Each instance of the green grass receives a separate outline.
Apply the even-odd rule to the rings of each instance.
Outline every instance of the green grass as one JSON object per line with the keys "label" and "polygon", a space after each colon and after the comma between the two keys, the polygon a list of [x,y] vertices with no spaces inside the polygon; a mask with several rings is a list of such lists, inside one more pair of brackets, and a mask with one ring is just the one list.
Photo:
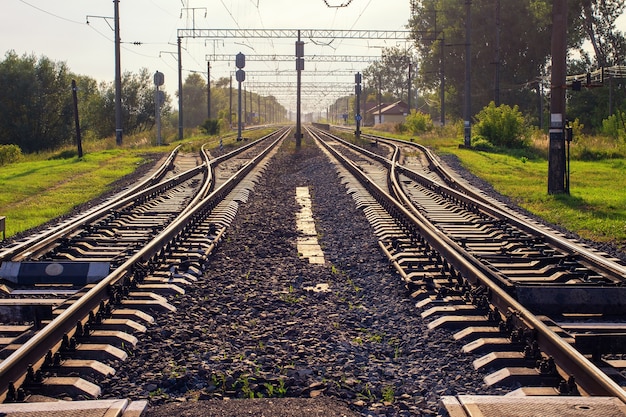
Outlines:
{"label": "green grass", "polygon": [[579,234],[583,238],[603,242],[611,242],[622,247],[626,244],[626,178],[623,174],[626,161],[621,159],[589,162],[581,161],[572,161],[570,167],[570,195],[548,195],[547,190],[548,163],[544,160],[524,160],[504,155],[492,154],[459,149],[455,154],[460,158],[464,166],[478,176],[491,183],[497,191],[510,197],[522,207],[552,223],[560,225]]}
{"label": "green grass", "polygon": [[[512,198],[519,205],[551,222],[573,231],[585,238],[597,241],[614,243],[623,248],[626,244],[626,159],[607,159],[596,161],[571,161],[570,195],[547,195],[547,162],[540,152],[516,152],[511,155],[483,152],[459,148],[462,141],[461,135],[453,125],[444,129],[413,140],[429,147],[439,153],[450,153],[458,156],[464,166],[478,176],[491,183],[497,191]],[[85,154],[84,158],[50,159],[55,154],[41,155],[29,155],[21,162],[0,167],[0,215],[6,216],[6,233],[8,237],[68,213],[74,208],[110,190],[113,183],[147,161],[146,155],[169,152],[177,142],[173,141],[171,145],[157,148],[150,145],[145,138],[125,138],[125,145],[121,148],[115,146],[113,141],[100,141],[95,144],[84,144]],[[182,140],[184,152],[198,150],[203,143],[208,143],[210,148],[218,147],[219,139],[214,137],[196,136]],[[233,147],[234,136],[230,135],[223,140],[226,147]],[[246,132],[249,136],[259,137],[268,131]]]}
{"label": "green grass", "polygon": [[16,233],[39,225],[51,219],[68,213],[75,207],[109,191],[111,183],[124,176],[133,172],[145,159],[138,152],[120,149],[87,154],[82,158],[77,158],[20,162],[0,168],[0,214],[6,216],[6,235],[10,236]]}
{"label": "green grass", "polygon": [[[205,142],[210,150],[219,146],[219,137],[193,136],[178,142],[173,140],[170,145],[158,147],[152,146],[147,138],[139,137],[124,137],[124,146],[116,147],[114,139],[103,140],[83,143],[84,154],[83,158],[73,157],[64,159],[57,157],[72,148],[64,149],[49,153],[33,154],[27,155],[19,162],[0,167],[0,216],[6,216],[6,238],[45,223],[55,218],[69,213],[76,207],[112,190],[113,183],[134,171],[141,165],[150,161],[154,155],[169,153],[179,143],[183,144],[182,152],[198,151]],[[236,134],[226,134],[223,141],[225,148],[234,147]],[[268,133],[268,130],[246,132],[247,137],[256,138]]]}
{"label": "green grass", "polygon": [[[570,168],[570,195],[548,195],[547,187],[548,161],[542,156],[548,153],[540,144],[532,149],[511,151],[511,154],[491,153],[460,148],[463,138],[449,126],[446,131],[418,138],[413,140],[427,146],[441,154],[455,154],[463,165],[475,175],[487,181],[500,193],[509,197],[520,206],[552,223],[559,225],[578,234],[584,238],[600,242],[610,242],[623,249],[626,247],[626,159],[621,158],[592,161],[571,160]],[[577,147],[589,146],[588,143],[573,144],[572,155],[577,154]]]}

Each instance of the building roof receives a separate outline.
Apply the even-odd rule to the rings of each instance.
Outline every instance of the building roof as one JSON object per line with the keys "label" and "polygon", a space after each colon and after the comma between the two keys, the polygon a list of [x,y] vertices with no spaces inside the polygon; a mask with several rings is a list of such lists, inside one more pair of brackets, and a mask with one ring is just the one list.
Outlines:
{"label": "building roof", "polygon": [[[367,111],[367,113],[372,113],[376,114],[380,113],[383,115],[403,115],[408,114],[408,105],[401,100],[400,100],[390,104],[382,103],[379,107],[378,105]],[[380,106],[380,111],[378,110]]]}

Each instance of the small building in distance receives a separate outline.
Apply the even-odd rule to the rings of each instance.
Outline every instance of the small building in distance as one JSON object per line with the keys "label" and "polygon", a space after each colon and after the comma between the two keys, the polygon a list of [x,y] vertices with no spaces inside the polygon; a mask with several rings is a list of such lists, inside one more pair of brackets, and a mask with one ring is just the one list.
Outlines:
{"label": "small building in distance", "polygon": [[374,124],[393,123],[403,123],[409,113],[408,104],[400,100],[390,104],[384,102],[379,106],[377,105],[367,110],[367,119],[374,122]]}

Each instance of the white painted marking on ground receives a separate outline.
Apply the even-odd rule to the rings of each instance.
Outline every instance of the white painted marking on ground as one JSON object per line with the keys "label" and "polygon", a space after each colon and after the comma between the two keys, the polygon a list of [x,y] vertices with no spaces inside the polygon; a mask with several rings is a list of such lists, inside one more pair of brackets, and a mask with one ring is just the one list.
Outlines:
{"label": "white painted marking on ground", "polygon": [[325,264],[324,256],[317,238],[317,234],[315,226],[315,222],[312,215],[312,205],[308,187],[296,187],[296,201],[301,207],[300,212],[296,214],[297,229],[299,233],[297,240],[297,249],[299,254],[308,259],[310,263],[317,264]]}

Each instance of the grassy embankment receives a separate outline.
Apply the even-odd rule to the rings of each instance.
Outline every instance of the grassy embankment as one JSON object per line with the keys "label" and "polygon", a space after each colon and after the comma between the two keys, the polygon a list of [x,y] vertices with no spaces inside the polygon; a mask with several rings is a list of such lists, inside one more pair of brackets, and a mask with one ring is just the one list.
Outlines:
{"label": "grassy embankment", "polygon": [[[114,182],[135,171],[142,164],[153,162],[158,155],[165,155],[183,142],[183,151],[198,150],[205,142],[210,149],[219,146],[219,137],[199,136],[185,139],[181,142],[173,141],[170,144],[158,147],[151,145],[145,137],[132,137],[126,136],[121,147],[116,146],[114,139],[83,143],[84,154],[83,158],[77,158],[74,147],[52,152],[24,156],[21,161],[0,167],[0,216],[6,216],[6,238],[40,225],[59,216],[69,213],[76,207],[112,190]],[[228,135],[223,138],[225,146],[233,146],[236,135]],[[248,134],[257,137],[263,131]]]}
{"label": "grassy embankment", "polygon": [[[570,195],[547,195],[548,158],[547,141],[543,135],[536,135],[529,149],[506,153],[495,153],[459,148],[463,141],[461,133],[455,133],[452,129],[443,134],[430,134],[414,139],[441,154],[452,154],[457,156],[463,165],[475,175],[489,182],[498,192],[511,198],[520,206],[552,223],[557,224],[577,233],[582,237],[590,240],[613,243],[624,250],[626,246],[626,174],[626,144],[620,144],[604,139],[583,136],[571,143],[570,184]],[[602,158],[602,154],[613,157]]]}
{"label": "grassy embankment", "polygon": [[[551,222],[571,230],[588,239],[613,243],[622,248],[626,246],[626,158],[601,159],[594,161],[571,160],[570,195],[547,195],[547,176],[546,143],[541,138],[535,141],[531,149],[507,154],[485,152],[459,148],[463,138],[452,129],[414,139],[441,154],[455,154],[471,172],[491,183],[497,191],[510,197],[521,206]],[[73,208],[111,189],[111,184],[149,160],[149,155],[169,152],[178,142],[157,148],[149,145],[146,140],[125,138],[125,144],[121,149],[109,141],[101,141],[96,144],[86,144],[84,158],[53,159],[58,153],[46,155],[28,156],[21,162],[5,166],[0,169],[0,214],[7,217],[7,236],[36,226],[56,217],[70,212]],[[609,153],[626,155],[626,150],[607,149],[616,146],[588,138],[583,138],[572,144],[572,155]],[[195,137],[183,141],[186,149],[198,149],[202,143],[209,142],[209,147],[217,147],[219,138]],[[235,141],[233,137],[223,139],[226,145]]]}

